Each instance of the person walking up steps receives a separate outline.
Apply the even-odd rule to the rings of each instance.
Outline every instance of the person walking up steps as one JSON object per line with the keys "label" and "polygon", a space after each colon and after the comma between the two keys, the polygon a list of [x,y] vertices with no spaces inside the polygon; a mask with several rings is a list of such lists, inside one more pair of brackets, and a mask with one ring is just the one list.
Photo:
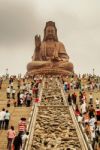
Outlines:
{"label": "person walking up steps", "polygon": [[7,97],[7,99],[10,99],[11,90],[9,86],[6,91]]}
{"label": "person walking up steps", "polygon": [[16,92],[14,88],[12,90],[12,99],[15,99],[15,94]]}
{"label": "person walking up steps", "polygon": [[3,129],[4,127],[4,125],[5,121],[4,123],[5,119],[5,115],[6,113],[4,107],[0,113],[0,129]]}
{"label": "person walking up steps", "polygon": [[13,139],[14,139],[16,134],[14,128],[14,126],[10,126],[12,127],[8,130],[7,135],[8,141],[7,146],[7,150],[11,150]]}
{"label": "person walking up steps", "polygon": [[26,131],[27,124],[26,123],[26,117],[25,119],[24,117],[20,119],[18,126],[18,130],[21,135],[23,135]]}
{"label": "person walking up steps", "polygon": [[22,140],[21,133],[19,133],[15,138],[13,144],[13,150],[22,150]]}
{"label": "person walking up steps", "polygon": [[7,110],[6,109],[5,118],[5,130],[7,130],[9,125],[10,115],[9,111]]}

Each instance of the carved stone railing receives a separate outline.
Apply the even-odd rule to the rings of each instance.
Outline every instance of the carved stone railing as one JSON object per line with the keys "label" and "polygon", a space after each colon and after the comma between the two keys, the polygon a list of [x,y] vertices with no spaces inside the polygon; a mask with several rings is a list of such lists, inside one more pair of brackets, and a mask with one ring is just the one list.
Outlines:
{"label": "carved stone railing", "polygon": [[[75,125],[78,137],[79,137],[80,143],[82,147],[82,150],[93,150],[92,146],[85,132],[84,131],[83,126],[78,124],[78,122],[74,112],[74,109],[73,104],[70,106],[69,106],[70,114]],[[62,84],[58,81],[57,81],[59,85],[61,88],[62,95],[64,100],[66,100],[66,105],[69,105],[66,97],[65,94],[65,92]]]}
{"label": "carved stone railing", "polygon": [[[38,112],[38,105],[40,104],[33,104],[31,114],[29,120],[29,124],[27,126],[27,131],[29,132],[29,136],[28,140],[24,143],[23,150],[30,150],[31,148],[32,142],[34,131],[34,129],[35,125]],[[42,94],[42,90],[44,85],[44,80],[43,80],[39,90],[39,100],[41,101]]]}

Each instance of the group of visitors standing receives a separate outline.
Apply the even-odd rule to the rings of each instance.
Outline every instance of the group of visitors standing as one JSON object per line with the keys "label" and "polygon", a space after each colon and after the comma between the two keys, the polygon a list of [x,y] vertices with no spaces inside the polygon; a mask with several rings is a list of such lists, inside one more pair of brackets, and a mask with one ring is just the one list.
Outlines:
{"label": "group of visitors standing", "polygon": [[21,118],[18,124],[18,134],[16,134],[16,132],[14,128],[14,126],[10,126],[12,127],[7,131],[7,140],[8,138],[7,149],[10,150],[21,150],[22,149],[25,142],[28,138],[29,132],[27,132],[27,125],[26,118],[22,117],[24,118]]}
{"label": "group of visitors standing", "polygon": [[[100,146],[100,95],[98,94],[100,90],[99,84],[100,86],[100,80],[98,77],[90,76],[84,76],[81,78],[77,77],[73,78],[67,78],[67,81],[63,82],[64,84],[64,89],[67,94],[67,98],[69,105],[72,105],[76,116],[78,121],[78,122],[82,124],[86,133],[88,137],[91,141],[93,149],[99,150]],[[95,99],[94,95],[94,91],[96,96],[97,93],[97,97]]]}
{"label": "group of visitors standing", "polygon": [[10,114],[10,113],[7,109],[6,111],[4,107],[0,112],[0,130],[4,129],[7,130],[9,126]]}
{"label": "group of visitors standing", "polygon": [[7,145],[7,149],[10,150],[19,150],[23,149],[24,144],[26,140],[27,138],[28,140],[29,132],[27,130],[27,121],[25,117],[22,117],[19,122],[18,125],[18,133],[17,133],[15,128],[14,123],[9,127],[10,119],[11,119],[11,115],[9,111],[10,110],[9,107],[20,107],[24,106],[29,107],[33,105],[38,98],[39,94],[40,82],[41,84],[42,78],[40,77],[35,77],[30,79],[26,78],[22,78],[18,79],[17,78],[13,78],[13,76],[10,76],[12,77],[6,79],[6,82],[8,82],[8,87],[6,89],[7,107],[7,111],[4,107],[0,112],[0,130],[7,130],[7,141],[8,139]]}
{"label": "group of visitors standing", "polygon": [[17,83],[17,87],[15,90],[14,86],[14,82],[13,78],[12,81],[10,78],[9,83],[9,85],[6,90],[7,100],[7,107],[10,107],[13,102],[14,107],[18,107],[16,106],[20,107],[24,106],[29,107],[32,105],[33,101],[33,97],[38,98],[38,94],[40,82],[41,82],[41,78],[37,79],[39,78],[34,78],[34,79],[30,81],[24,80],[26,79],[18,80]]}

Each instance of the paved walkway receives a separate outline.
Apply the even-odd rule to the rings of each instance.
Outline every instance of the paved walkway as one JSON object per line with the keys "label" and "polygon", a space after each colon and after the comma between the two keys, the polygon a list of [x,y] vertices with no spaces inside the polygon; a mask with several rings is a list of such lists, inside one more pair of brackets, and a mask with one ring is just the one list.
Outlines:
{"label": "paved walkway", "polygon": [[[0,90],[0,110],[1,112],[2,108],[6,108],[4,109],[9,110],[10,114],[11,112],[10,126],[13,125],[14,125],[16,133],[18,129],[18,123],[21,117],[26,117],[28,121],[29,115],[30,117],[31,108],[28,108],[24,106],[22,107],[14,107],[12,103],[10,108],[6,107],[7,103],[6,94],[6,89],[7,85],[5,84],[3,84],[3,88],[4,89]],[[0,130],[0,150],[7,150],[6,145],[7,147],[7,131],[3,130]]]}

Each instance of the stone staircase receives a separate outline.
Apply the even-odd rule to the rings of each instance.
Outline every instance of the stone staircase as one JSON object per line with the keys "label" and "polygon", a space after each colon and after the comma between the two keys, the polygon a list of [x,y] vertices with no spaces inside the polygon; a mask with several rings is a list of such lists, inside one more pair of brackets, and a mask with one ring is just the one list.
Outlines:
{"label": "stone staircase", "polygon": [[35,126],[33,136],[33,141],[30,149],[29,147],[28,150],[66,150],[66,148],[69,148],[79,150],[83,149],[85,150],[85,148],[82,149],[79,138],[76,131],[75,125],[73,122],[68,106],[66,106],[61,92],[60,86],[58,86],[56,79],[50,80],[52,79],[47,79],[48,85],[46,89],[46,87],[43,89],[41,102],[40,105],[39,107],[38,105],[38,112]]}

